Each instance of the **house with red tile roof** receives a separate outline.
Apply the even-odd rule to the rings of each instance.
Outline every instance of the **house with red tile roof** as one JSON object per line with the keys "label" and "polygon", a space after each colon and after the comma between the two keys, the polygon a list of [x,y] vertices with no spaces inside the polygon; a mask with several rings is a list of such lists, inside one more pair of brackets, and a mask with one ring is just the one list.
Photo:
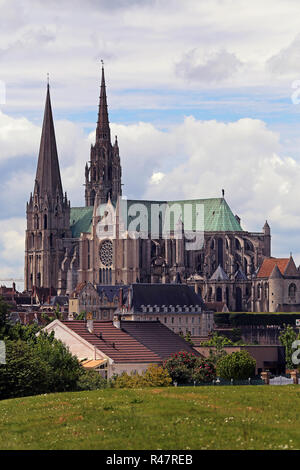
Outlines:
{"label": "house with red tile roof", "polygon": [[160,364],[174,353],[181,351],[191,352],[196,355],[200,355],[188,342],[158,321],[123,321],[120,316],[115,316],[114,321],[101,321],[93,320],[91,315],[85,321],[66,321],[54,320],[43,329],[49,333],[54,332],[55,337],[63,342],[69,348],[70,352],[83,362],[84,367],[91,368],[98,368],[108,378],[115,374],[136,372],[140,373],[146,370],[150,364]]}
{"label": "house with red tile roof", "polygon": [[251,310],[257,312],[289,312],[300,311],[300,273],[295,264],[291,255],[289,258],[279,258],[269,257],[264,259],[252,283],[252,291],[251,300],[252,306]]}

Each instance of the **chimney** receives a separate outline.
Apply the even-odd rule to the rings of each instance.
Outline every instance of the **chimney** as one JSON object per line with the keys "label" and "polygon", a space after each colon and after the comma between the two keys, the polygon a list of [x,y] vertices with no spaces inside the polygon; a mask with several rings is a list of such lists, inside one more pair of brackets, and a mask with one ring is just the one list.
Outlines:
{"label": "chimney", "polygon": [[86,315],[86,327],[89,332],[90,333],[94,333],[93,318],[91,311],[90,313],[89,311]]}
{"label": "chimney", "polygon": [[119,290],[119,308],[121,311],[123,304],[123,290],[121,287]]}
{"label": "chimney", "polygon": [[69,312],[68,317],[68,321],[73,321],[74,319],[74,317],[73,312]]}
{"label": "chimney", "polygon": [[113,326],[119,329],[121,329],[121,315],[119,314],[114,314],[113,319]]}

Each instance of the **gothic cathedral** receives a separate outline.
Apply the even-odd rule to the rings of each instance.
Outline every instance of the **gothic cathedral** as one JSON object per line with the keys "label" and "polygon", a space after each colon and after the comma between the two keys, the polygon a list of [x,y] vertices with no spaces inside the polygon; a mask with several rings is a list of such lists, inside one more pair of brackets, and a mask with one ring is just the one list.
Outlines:
{"label": "gothic cathedral", "polygon": [[[35,287],[45,288],[60,294],[70,294],[78,283],[88,281],[95,285],[103,284],[118,285],[140,282],[153,283],[187,282],[194,279],[210,280],[219,268],[230,279],[238,278],[246,284],[251,280],[266,257],[270,257],[271,238],[269,224],[265,223],[261,233],[243,231],[239,216],[233,214],[224,197],[183,201],[148,201],[126,200],[126,214],[119,208],[122,197],[122,174],[117,137],[111,142],[104,71],[102,66],[102,74],[95,144],[91,146],[89,162],[85,166],[85,207],[72,207],[62,186],[50,97],[49,84],[47,90],[44,117],[34,189],[27,204],[27,222],[25,254],[25,289],[30,292]],[[151,211],[151,205],[175,205],[182,208],[188,203],[193,215],[200,205],[203,209],[203,245],[197,249],[189,250],[184,235],[179,237],[178,232],[184,233],[182,218],[174,220],[168,237],[163,236],[162,231],[153,232],[151,217],[144,228],[144,237],[130,236],[128,225],[130,210],[141,205]],[[99,233],[99,225],[104,219],[103,230]],[[201,175],[199,175],[199,189],[201,189]]]}

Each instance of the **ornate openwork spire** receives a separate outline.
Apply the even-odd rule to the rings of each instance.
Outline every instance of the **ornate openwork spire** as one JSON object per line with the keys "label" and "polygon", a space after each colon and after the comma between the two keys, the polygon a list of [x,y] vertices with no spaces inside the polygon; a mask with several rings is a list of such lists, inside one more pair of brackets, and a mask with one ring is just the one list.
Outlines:
{"label": "ornate openwork spire", "polygon": [[102,76],[101,81],[100,96],[98,116],[97,126],[96,133],[96,143],[99,142],[103,143],[104,142],[111,142],[109,122],[108,113],[107,102],[106,89],[104,71],[103,60],[102,62]]}

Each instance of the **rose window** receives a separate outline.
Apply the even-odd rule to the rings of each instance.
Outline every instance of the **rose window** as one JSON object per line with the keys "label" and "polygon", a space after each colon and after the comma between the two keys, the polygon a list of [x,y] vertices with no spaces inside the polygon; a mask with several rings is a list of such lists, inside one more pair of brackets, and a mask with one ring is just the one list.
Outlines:
{"label": "rose window", "polygon": [[113,257],[113,246],[111,241],[109,240],[104,240],[100,246],[99,253],[100,260],[103,265],[108,267],[112,265]]}

